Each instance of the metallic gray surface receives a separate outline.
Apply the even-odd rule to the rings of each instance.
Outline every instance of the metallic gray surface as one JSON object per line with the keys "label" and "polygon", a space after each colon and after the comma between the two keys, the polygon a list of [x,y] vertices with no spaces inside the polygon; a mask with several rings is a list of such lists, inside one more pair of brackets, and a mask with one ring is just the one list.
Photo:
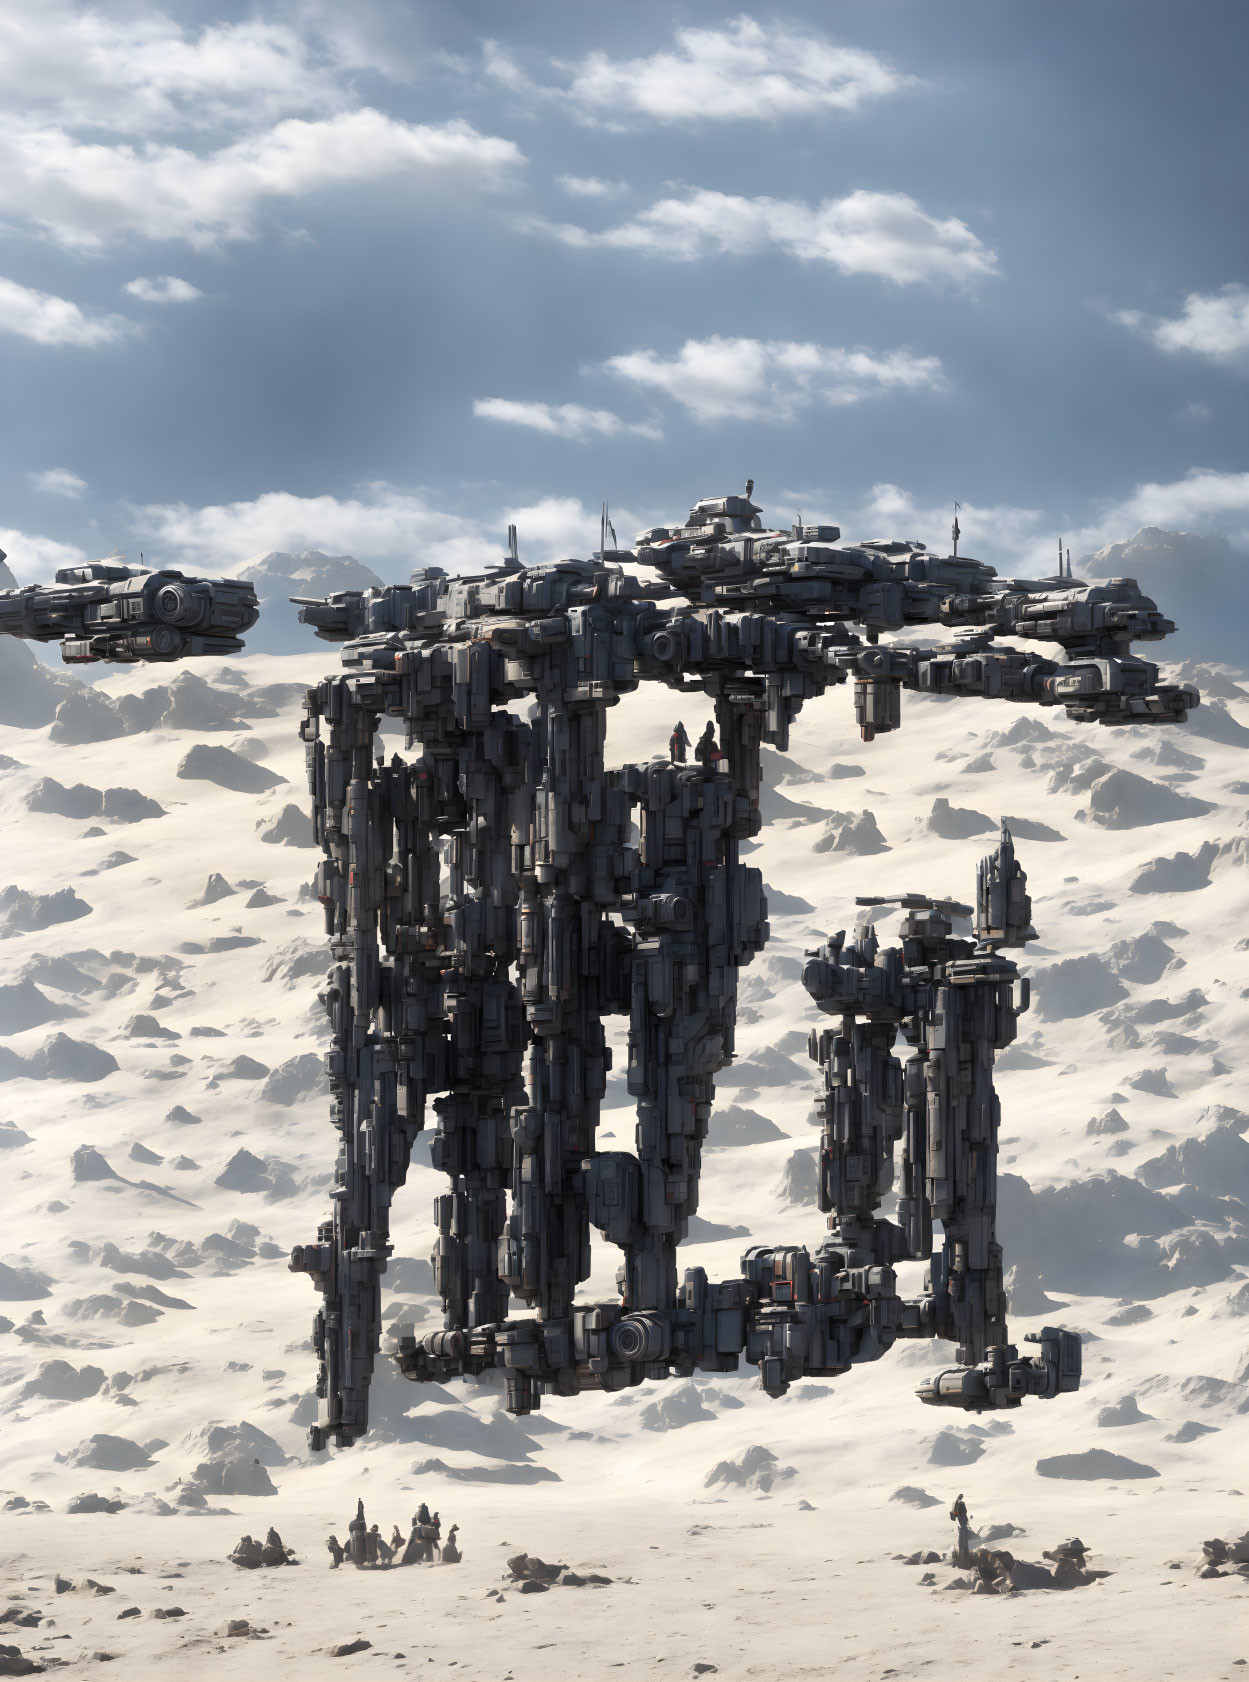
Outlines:
{"label": "metallic gray surface", "polygon": [[[802,704],[851,679],[863,739],[898,728],[903,690],[1028,702],[1105,726],[1182,722],[1200,698],[1130,651],[1175,629],[1131,581],[1000,581],[989,566],[904,543],[842,544],[835,526],[766,531],[748,494],[700,501],[684,526],[639,533],[636,549],[524,568],[514,553],[478,578],[422,569],[405,585],[303,601],[300,619],[343,648],[344,673],[308,691],[303,729],[332,965],[323,999],[334,1033],[328,1064],[339,1153],[332,1216],[290,1260],[325,1296],[315,1324],[320,1412],[311,1445],[350,1445],[367,1430],[392,1203],[432,1100],[432,1164],[446,1174],[433,1263],[444,1328],[398,1341],[399,1369],[418,1383],[502,1368],[511,1411],[530,1412],[542,1397],[755,1364],[768,1394],[881,1357],[900,1336],[950,1340],[957,1363],[919,1389],[925,1403],[979,1411],[1079,1387],[1079,1337],[1046,1327],[1027,1357],[1009,1343],[995,1212],[998,1115],[993,1056],[1012,1042],[1029,987],[1003,952],[1034,938],[1025,878],[1007,831],[979,869],[973,940],[952,932],[972,908],[918,894],[867,899],[852,943],[838,932],[806,963],[804,986],[837,1026],[811,1034],[809,1052],[823,1072],[820,1196],[831,1234],[819,1248],[753,1246],[726,1282],[676,1262],[694,1212],[716,1074],[733,1060],[738,975],[768,938],[762,878],[738,853],[759,832],[760,745],[783,750]],[[57,586],[0,593],[0,632],[61,643],[66,660],[159,660],[235,650],[257,612],[252,586],[99,564],[58,574]],[[711,697],[715,718],[695,744],[677,723],[665,757],[611,771],[603,763],[607,708],[646,680]],[[628,1086],[639,1115],[633,1152],[595,1149],[610,1057],[602,1022],[613,1013],[629,1018]],[[618,1299],[586,1306],[575,1299],[590,1270],[591,1226],[622,1250]],[[948,646],[880,644],[905,627],[970,630]],[[374,755],[382,717],[404,719],[408,757]],[[926,1289],[914,1300],[897,1294],[896,1262],[928,1260]],[[904,909],[900,946],[877,942],[874,907]],[[1059,660],[996,644],[1000,632],[1060,644]],[[902,1144],[897,1220],[880,1216]],[[904,1066],[892,1053],[899,1032],[916,1053]]]}
{"label": "metallic gray surface", "polygon": [[[514,556],[478,578],[418,570],[408,585],[303,602],[301,619],[344,648],[345,673],[309,692],[305,736],[321,863],[318,879],[334,960],[325,997],[336,1037],[329,1065],[340,1148],[333,1216],[292,1258],[326,1297],[316,1323],[322,1413],[311,1443],[348,1445],[365,1431],[392,1203],[431,1099],[436,1118],[432,1163],[447,1173],[433,1263],[445,1310],[442,1330],[399,1339],[398,1366],[418,1383],[503,1368],[511,1411],[530,1412],[542,1397],[755,1364],[768,1393],[881,1356],[901,1336],[954,1341],[957,1364],[920,1389],[925,1403],[979,1411],[1078,1387],[1079,1338],[1047,1327],[1024,1359],[1007,1340],[1001,1254],[994,1229],[998,1110],[992,1056],[1012,1041],[1028,988],[1002,950],[1032,938],[1029,898],[1008,834],[980,868],[975,940],[953,936],[954,905],[909,895],[901,947],[880,948],[867,913],[849,947],[838,934],[806,967],[807,990],[839,1023],[810,1041],[824,1078],[821,1196],[831,1235],[813,1256],[798,1246],[752,1247],[737,1278],[717,1282],[676,1260],[693,1213],[716,1073],[732,1060],[738,974],[768,937],[761,873],[739,859],[740,844],[759,833],[760,744],[783,750],[802,703],[850,679],[863,739],[898,727],[903,689],[1062,706],[1073,719],[1111,725],[1181,722],[1199,697],[1130,652],[1174,628],[1132,582],[1002,581],[985,565],[901,543],[841,544],[833,526],[766,532],[748,496],[701,501],[685,526],[640,533],[635,550],[526,568]],[[676,725],[667,757],[610,771],[603,762],[606,709],[646,680],[711,697],[716,719],[696,744]],[[608,1013],[629,1017],[628,1088],[639,1114],[633,1152],[595,1149],[609,1060],[602,1023]],[[618,1300],[585,1305],[575,1295],[590,1269],[590,1227],[621,1248]],[[880,645],[880,634],[914,626],[971,628],[951,646]],[[375,732],[386,714],[406,721],[409,758],[373,759]],[[898,1296],[895,1262],[928,1258],[928,1287],[917,1300]],[[1060,660],[996,645],[1000,632],[1060,643]],[[904,1144],[897,1222],[876,1213]],[[919,1054],[903,1068],[891,1052],[899,1030]],[[533,1312],[512,1318],[509,1297]]]}

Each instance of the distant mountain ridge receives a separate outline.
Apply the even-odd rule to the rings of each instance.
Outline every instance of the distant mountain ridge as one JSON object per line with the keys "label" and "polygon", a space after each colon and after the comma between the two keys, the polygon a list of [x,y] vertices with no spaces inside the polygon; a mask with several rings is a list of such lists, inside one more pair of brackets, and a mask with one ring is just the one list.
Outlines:
{"label": "distant mountain ridge", "polygon": [[300,651],[314,645],[312,633],[298,623],[297,609],[289,604],[289,596],[324,596],[342,590],[381,587],[384,581],[371,569],[350,555],[330,556],[316,549],[296,554],[275,550],[252,558],[233,575],[253,582],[262,603],[260,621],[245,637],[248,647],[261,652],[283,653]]}
{"label": "distant mountain ridge", "polygon": [[1095,580],[1123,576],[1132,577],[1177,624],[1177,632],[1158,647],[1157,656],[1142,646],[1146,658],[1211,658],[1243,663],[1249,640],[1249,556],[1220,534],[1206,535],[1145,527],[1126,540],[1113,543],[1077,561],[1075,572]]}

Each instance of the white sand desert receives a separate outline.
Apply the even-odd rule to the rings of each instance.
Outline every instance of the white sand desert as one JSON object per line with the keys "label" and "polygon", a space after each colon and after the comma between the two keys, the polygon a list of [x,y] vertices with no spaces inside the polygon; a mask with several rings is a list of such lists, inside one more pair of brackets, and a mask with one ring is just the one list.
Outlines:
{"label": "white sand desert", "polygon": [[[108,1661],[125,1681],[399,1674],[519,1682],[556,1677],[1023,1678],[1205,1682],[1242,1675],[1249,1656],[1249,1579],[1197,1576],[1203,1539],[1249,1530],[1249,1148],[1244,1090],[1249,1061],[1249,692],[1224,671],[1189,727],[1121,732],[1076,727],[1048,710],[904,698],[902,732],[863,747],[845,690],[807,707],[787,761],[771,760],[771,813],[754,861],[775,893],[771,944],[743,975],[740,1059],[720,1082],[720,1104],[737,1108],[705,1158],[700,1221],[688,1258],[728,1276],[751,1241],[818,1241],[822,1222],[808,1191],[815,1072],[802,1047],[816,1014],[797,980],[803,950],[854,919],[854,894],[915,889],[967,897],[999,816],[1011,817],[1034,901],[1033,1008],[1003,1066],[1002,1216],[1017,1336],[1052,1320],[1085,1333],[1083,1390],[994,1420],[937,1414],[912,1393],[950,1351],[914,1343],[835,1382],[808,1380],[771,1402],[752,1373],[559,1401],[513,1422],[496,1387],[466,1384],[433,1396],[383,1374],[376,1385],[377,1428],[357,1449],[312,1458],[306,1448],[314,1293],[285,1263],[323,1216],[335,1147],[317,1072],[322,923],[297,813],[266,841],[287,806],[305,804],[297,687],[335,665],[333,649],[108,675],[91,692],[132,706],[82,703],[77,726],[1,728],[0,1008],[4,1214],[0,1262],[0,1608],[15,1607],[0,1635],[29,1659],[76,1674]],[[1029,1559],[1077,1534],[1109,1576],[1081,1590],[980,1597],[944,1587],[958,1572],[897,1557],[952,1546],[948,1504],[962,1490],[977,1529],[1013,1524],[1012,1551]],[[424,1500],[460,1526],[461,1565],[330,1573],[325,1536],[343,1536],[358,1495],[385,1536]],[[431,1202],[439,1183],[424,1151],[397,1206],[394,1304],[430,1321]],[[647,692],[612,715],[611,752],[623,760],[659,750],[679,710],[674,696]],[[506,1557],[524,1550],[613,1581],[522,1596],[504,1584]],[[177,774],[197,743],[287,779],[253,792]],[[273,1525],[298,1555],[298,1569],[241,1571],[226,1561],[238,1537]],[[1095,1449],[1121,1458],[1091,1480],[1039,1476],[1038,1460]],[[761,1477],[707,1476],[758,1445],[775,1457]],[[628,1142],[630,1111],[615,1087],[603,1130]],[[616,1254],[602,1249],[586,1294],[610,1292]],[[137,790],[164,813],[122,822],[134,805],[109,789]],[[68,1513],[88,1493],[119,1510]],[[874,827],[888,849],[855,856]],[[213,1493],[249,1480],[265,1494]]]}

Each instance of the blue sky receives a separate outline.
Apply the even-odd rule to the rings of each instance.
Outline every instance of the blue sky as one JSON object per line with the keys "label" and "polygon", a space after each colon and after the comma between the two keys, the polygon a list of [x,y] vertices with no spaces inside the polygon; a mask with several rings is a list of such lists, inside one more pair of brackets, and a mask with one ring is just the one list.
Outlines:
{"label": "blue sky", "polygon": [[327,4],[149,7],[0,0],[0,345],[5,403],[0,541],[21,579],[108,550],[219,572],[273,547],[351,552],[397,578],[418,558],[463,565],[495,552],[512,517],[529,558],[593,548],[603,496],[621,512],[617,528],[682,515],[692,499],[756,480],[757,498],[776,519],[835,519],[848,534],[945,539],[952,499],[963,502],[964,549],[1009,569],[1049,556],[1060,531],[1078,552],[1147,525],[1223,532],[1249,546],[1246,10],[1239,1],[889,0],[740,11],[706,4]]}

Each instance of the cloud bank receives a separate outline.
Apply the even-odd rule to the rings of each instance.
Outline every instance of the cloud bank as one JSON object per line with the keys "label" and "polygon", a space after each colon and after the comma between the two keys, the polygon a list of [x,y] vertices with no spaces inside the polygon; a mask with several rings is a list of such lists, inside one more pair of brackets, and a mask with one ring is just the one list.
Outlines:
{"label": "cloud bank", "polygon": [[697,125],[741,121],[773,123],[832,112],[853,113],[870,103],[918,85],[918,78],[897,72],[885,59],[867,50],[840,45],[817,31],[774,22],[761,23],[745,15],[719,28],[678,28],[671,48],[632,58],[616,58],[596,50],[575,61],[551,61],[560,81],[555,85],[535,83],[498,41],[485,44],[486,73],[514,92],[557,102],[584,123],[615,130],[644,125]]}
{"label": "cloud bank", "polygon": [[1249,288],[1241,284],[1230,284],[1211,294],[1191,293],[1186,297],[1181,313],[1175,318],[1155,317],[1133,309],[1115,312],[1111,318],[1146,337],[1158,348],[1169,353],[1187,352],[1249,372]]}
{"label": "cloud bank", "polygon": [[918,356],[904,349],[878,356],[867,350],[827,346],[817,343],[714,336],[704,340],[687,340],[675,355],[667,358],[650,349],[614,356],[605,363],[606,370],[640,388],[669,397],[702,423],[730,420],[790,422],[817,403],[841,407],[893,390],[941,389],[945,383],[942,364],[936,356]]}
{"label": "cloud bank", "polygon": [[662,437],[661,429],[650,423],[628,423],[611,411],[572,404],[553,405],[543,402],[492,398],[475,400],[472,411],[478,417],[529,428],[554,436],[585,442],[592,437],[608,437],[631,434],[653,439]]}
{"label": "cloud bank", "polygon": [[766,197],[750,198],[697,188],[685,196],[660,199],[629,221],[600,230],[530,218],[520,220],[522,229],[547,235],[573,248],[627,250],[672,261],[689,262],[713,256],[744,256],[776,251],[804,262],[825,262],[843,274],[869,274],[903,285],[924,281],[964,282],[997,274],[997,258],[960,219],[933,217],[906,193],[861,190],[816,204]]}
{"label": "cloud bank", "polygon": [[91,316],[69,299],[25,286],[8,278],[0,278],[0,333],[8,333],[42,346],[90,348],[120,344],[139,331],[136,325],[121,315]]}

